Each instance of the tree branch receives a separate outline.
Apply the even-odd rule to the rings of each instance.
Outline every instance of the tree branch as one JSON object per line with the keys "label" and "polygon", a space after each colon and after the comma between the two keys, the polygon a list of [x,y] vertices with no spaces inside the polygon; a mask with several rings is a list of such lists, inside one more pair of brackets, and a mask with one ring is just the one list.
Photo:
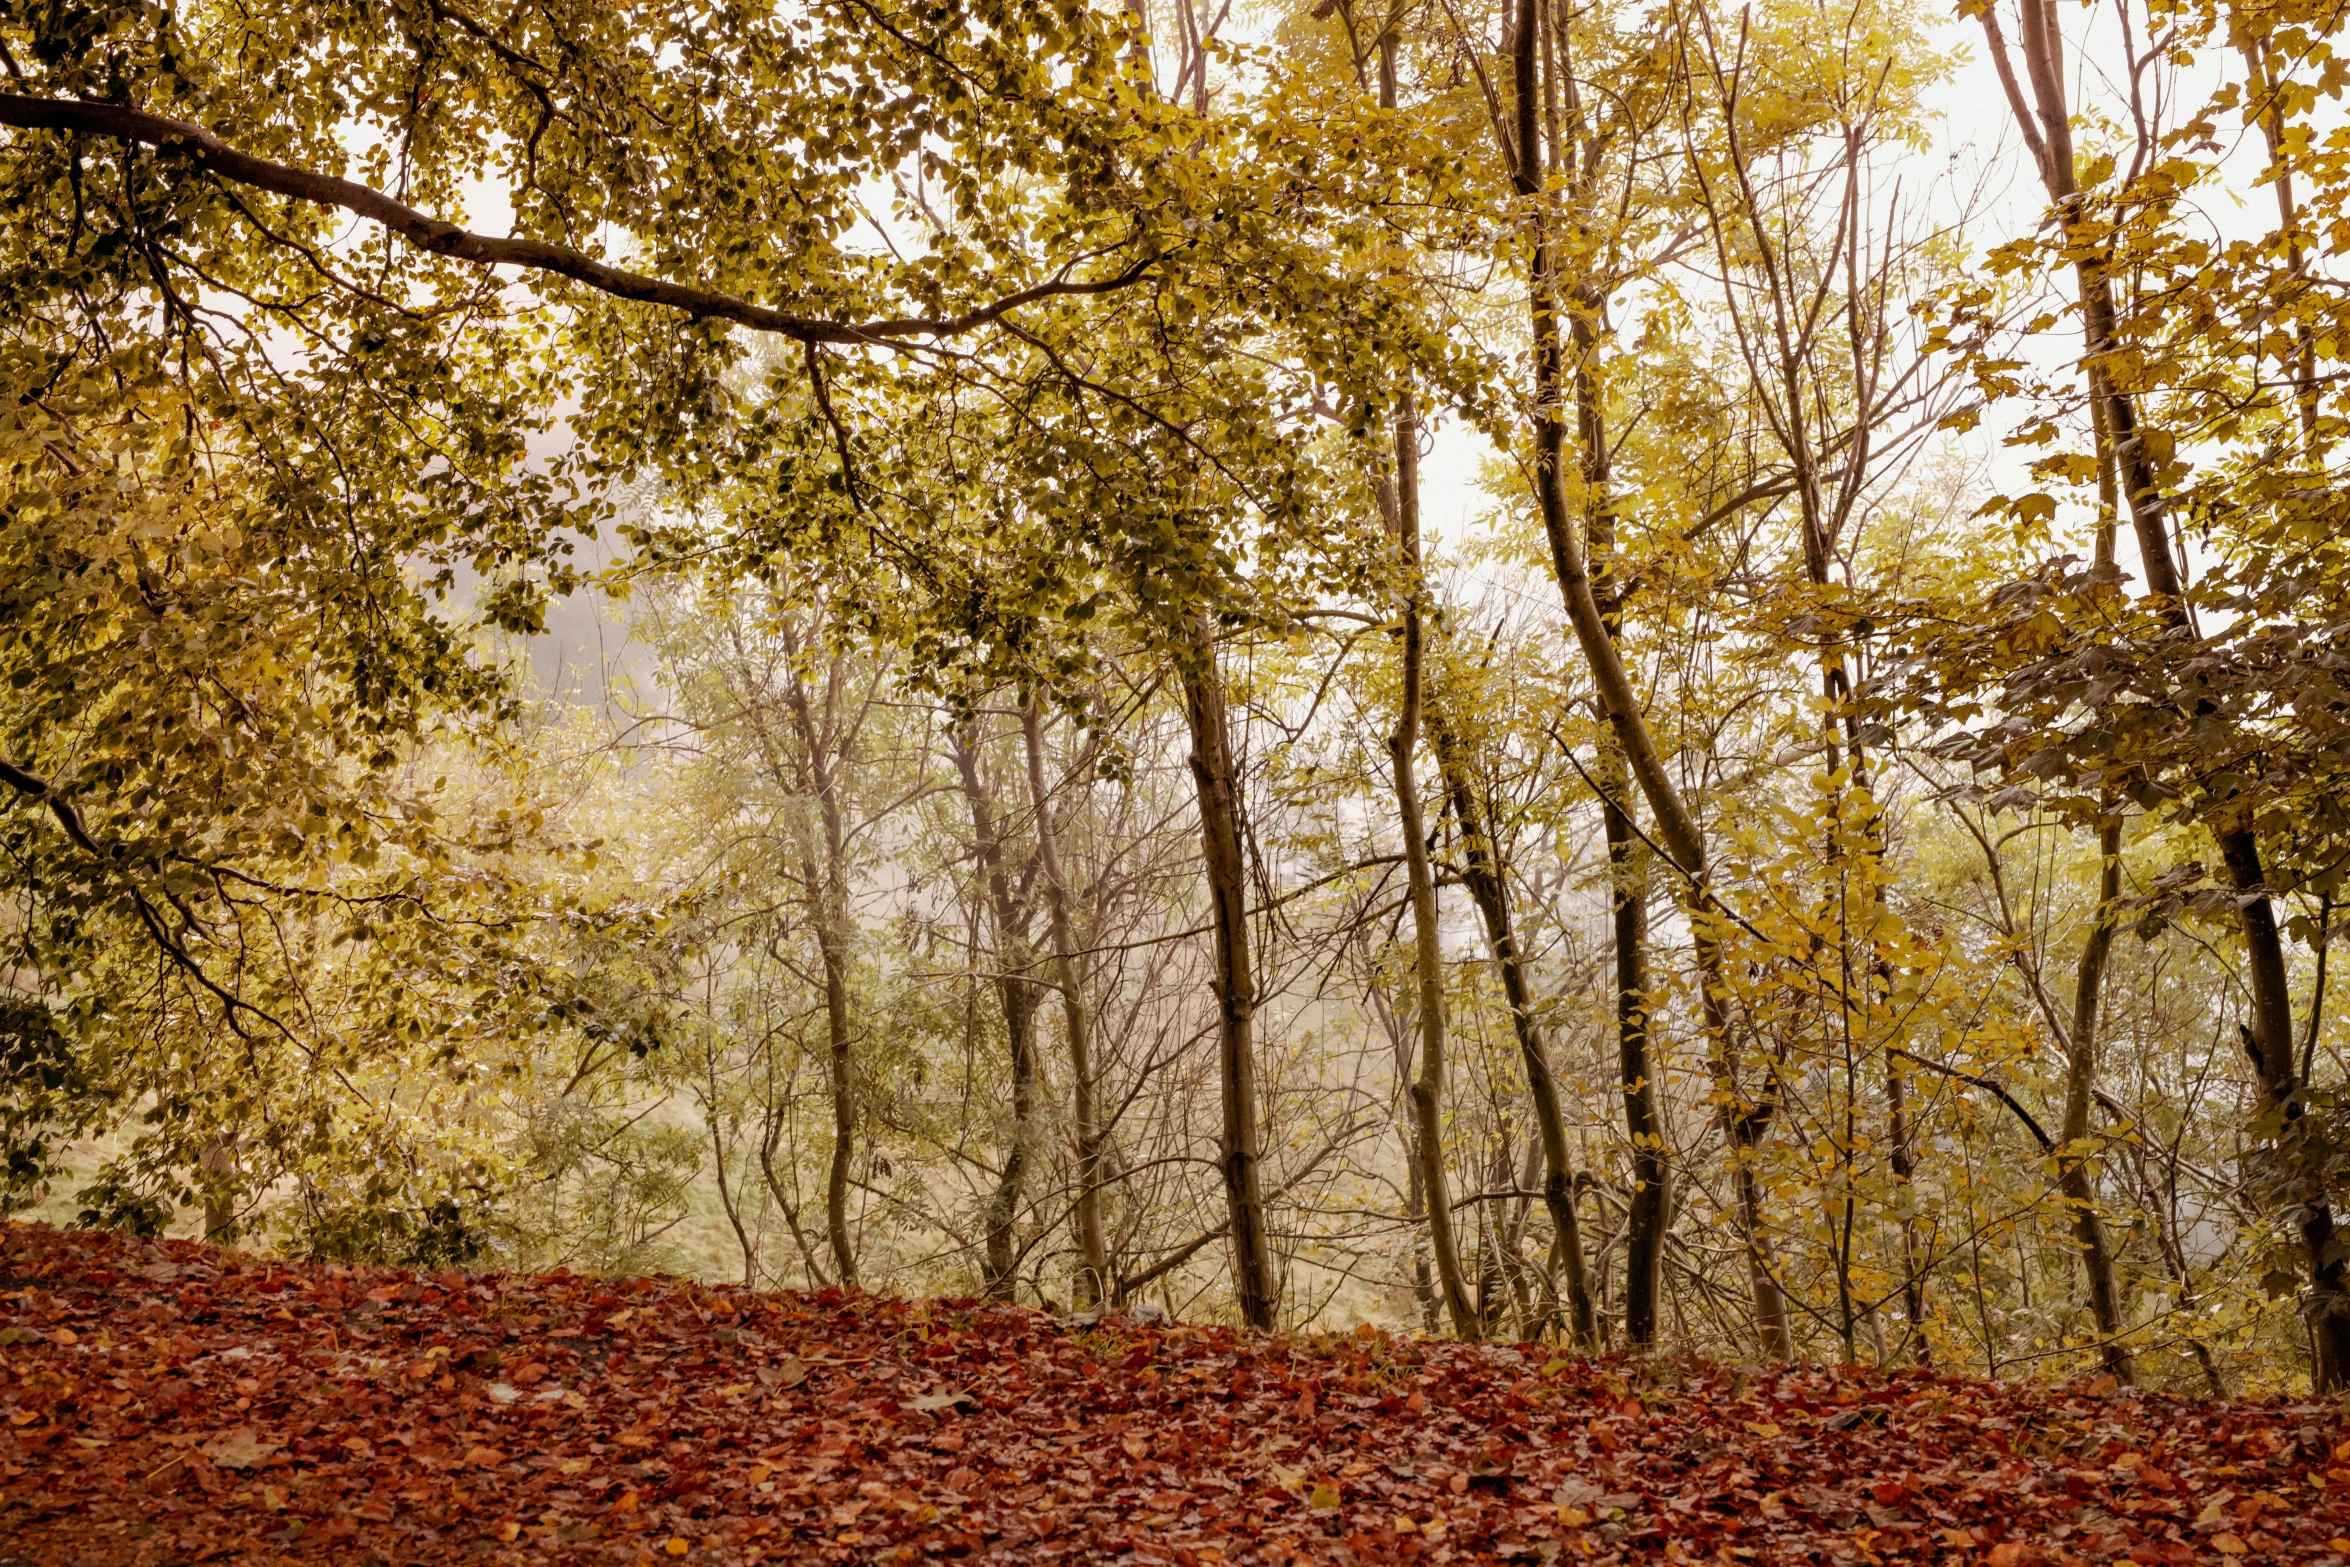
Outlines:
{"label": "tree branch", "polygon": [[272,162],[227,146],[215,133],[192,124],[115,105],[0,93],[0,125],[94,135],[161,148],[184,144],[197,166],[222,179],[345,211],[376,221],[427,253],[488,265],[512,265],[563,276],[611,296],[673,309],[697,319],[718,319],[807,343],[864,344],[958,336],[993,323],[1017,308],[1049,298],[1105,294],[1123,289],[1145,279],[1163,258],[1147,255],[1110,278],[1074,282],[1061,275],[952,317],[901,317],[861,323],[830,322],[798,316],[719,292],[648,276],[609,265],[571,247],[525,238],[498,238],[474,233],[416,210],[372,188],[312,170]]}
{"label": "tree branch", "polygon": [[110,858],[88,832],[74,806],[60,794],[52,792],[50,784],[0,759],[0,781],[28,796],[46,803],[70,839],[87,852],[102,859]]}

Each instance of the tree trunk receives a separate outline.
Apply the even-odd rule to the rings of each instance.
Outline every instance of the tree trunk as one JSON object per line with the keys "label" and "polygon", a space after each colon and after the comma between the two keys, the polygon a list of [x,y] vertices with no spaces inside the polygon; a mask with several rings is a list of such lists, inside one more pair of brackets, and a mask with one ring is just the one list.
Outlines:
{"label": "tree trunk", "polygon": [[826,1188],[826,1228],[838,1283],[847,1288],[856,1286],[856,1258],[848,1220],[848,1193],[855,1148],[855,1089],[852,1052],[853,1038],[848,992],[849,946],[845,822],[828,721],[820,725],[809,693],[796,666],[788,677],[787,698],[804,750],[822,836],[820,852],[807,852],[804,870],[811,891],[812,921],[823,967],[830,1095],[835,1129]]}
{"label": "tree trunk", "polygon": [[231,1135],[216,1135],[205,1143],[199,1155],[199,1165],[203,1175],[203,1239],[210,1244],[226,1244],[233,1238],[234,1218],[233,1186],[235,1138]]}
{"label": "tree trunk", "polygon": [[1238,786],[1214,644],[1204,617],[1192,619],[1179,662],[1192,745],[1190,759],[1198,803],[1205,870],[1213,910],[1214,968],[1212,986],[1218,1005],[1219,1062],[1223,1123],[1220,1163],[1227,1200],[1236,1299],[1247,1325],[1268,1332],[1276,1325],[1277,1292],[1260,1184],[1261,1143],[1253,1051],[1254,979],[1248,941],[1245,864],[1241,843]]}
{"label": "tree trunk", "polygon": [[1651,1057],[1647,993],[1648,890],[1641,845],[1636,840],[1628,775],[1619,752],[1610,746],[1602,754],[1602,781],[1611,798],[1603,802],[1603,824],[1610,862],[1610,899],[1615,968],[1615,1020],[1627,1136],[1630,1143],[1633,1186],[1626,1205],[1624,1319],[1627,1344],[1638,1350],[1654,1346],[1657,1331],[1671,1174],[1659,1103],[1657,1073]]}
{"label": "tree trunk", "polygon": [[1032,696],[1022,702],[1021,716],[1035,835],[1044,878],[1049,931],[1053,949],[1056,985],[1061,994],[1071,1069],[1078,1186],[1075,1213],[1085,1304],[1100,1304],[1110,1297],[1114,1279],[1102,1224],[1099,1197],[1102,1141],[1092,1049],[1091,1027],[1069,911],[1070,895],[1059,854],[1044,769],[1042,720]]}
{"label": "tree trunk", "polygon": [[[1397,722],[1388,739],[1415,937],[1416,1021],[1420,1039],[1419,1070],[1408,1091],[1414,1123],[1414,1158],[1424,1195],[1430,1242],[1447,1313],[1457,1337],[1480,1338],[1481,1313],[1471,1303],[1455,1235],[1443,1156],[1444,1016],[1442,954],[1424,811],[1415,771],[1424,688],[1426,591],[1421,568],[1418,467],[1419,424],[1409,388],[1399,391],[1393,433],[1395,465],[1392,488],[1381,485],[1386,520],[1398,543],[1404,582],[1401,690]],[[1383,109],[1397,108],[1398,11],[1393,11],[1377,42],[1379,99]]]}
{"label": "tree trunk", "polygon": [[[1652,1347],[1657,1329],[1670,1174],[1651,1058],[1647,994],[1648,890],[1642,849],[1637,841],[1628,769],[1612,731],[1603,746],[1603,829],[1608,847],[1617,1037],[1634,1184],[1627,1210],[1626,1338],[1634,1348]],[[1621,634],[1624,611],[1623,583],[1614,570],[1615,520],[1605,410],[1597,370],[1602,299],[1581,291],[1569,325],[1576,357],[1573,377],[1581,471],[1586,498],[1586,528],[1594,604],[1611,649]]]}
{"label": "tree trunk", "polygon": [[[2059,1189],[2067,1204],[2082,1257],[2092,1315],[2100,1336],[2100,1355],[2107,1371],[2125,1385],[2135,1382],[2134,1366],[2120,1339],[2125,1327],[2111,1250],[2095,1203],[2095,1182],[2080,1144],[2086,1139],[2100,1042],[2102,981],[2114,936],[2120,887],[2122,826],[2118,818],[2101,829],[2099,894],[2092,927],[2076,967],[2072,1026],[2067,1041],[2067,1091],[2058,1158]],[[2095,545],[2095,564],[2109,567],[2115,564],[2119,498],[2117,462],[2103,404],[2095,400],[2096,384],[2091,382],[2092,403],[2100,482],[2100,513]]]}
{"label": "tree trunk", "polygon": [[1419,1309],[1422,1331],[1433,1336],[1439,1329],[1439,1299],[1425,1243],[1426,1231],[1422,1222],[1426,1209],[1424,1194],[1421,1188],[1419,1164],[1415,1161],[1407,1161],[1407,1182],[1405,1217],[1413,1238],[1414,1293]]}
{"label": "tree trunk", "polygon": [[1018,1251],[1016,1229],[1027,1164],[1035,1134],[1038,1079],[1034,1034],[1038,987],[1026,978],[1028,914],[1013,894],[1004,862],[1000,829],[978,769],[979,749],[976,725],[966,720],[951,735],[952,752],[973,824],[975,852],[984,878],[995,930],[996,987],[1004,1018],[1010,1059],[1013,1126],[1000,1178],[986,1208],[982,1294],[989,1300],[1011,1300],[1015,1294]]}
{"label": "tree trunk", "polygon": [[2099,1352],[2106,1371],[2127,1386],[2136,1380],[2132,1359],[2122,1341],[2126,1328],[2111,1250],[2097,1209],[2095,1183],[2084,1148],[2089,1132],[2089,1115],[2095,1084],[2102,981],[2114,935],[2120,891],[2120,825],[2118,821],[2101,830],[2099,843],[2101,859],[2100,891],[2094,923],[2076,968],[2076,990],[2067,1056],[2067,1091],[2058,1158],[2059,1189],[2067,1204],[2085,1270],[2092,1314],[2100,1336]]}
{"label": "tree trunk", "polygon": [[2304,1310],[2309,1322],[2314,1351],[2313,1390],[2321,1395],[2350,1387],[2350,1270],[2335,1252],[2335,1223],[2315,1172],[2290,1166],[2302,1162],[2298,1123],[2306,1113],[2294,1058],[2293,1031],[2282,945],[2255,836],[2246,825],[2220,837],[2222,857],[2239,897],[2239,919],[2246,933],[2253,1023],[2243,1031],[2258,1083],[2260,1114],[2282,1122],[2280,1142],[2288,1167],[2279,1172],[2282,1198],[2297,1209],[2295,1226],[2303,1245],[2308,1281]]}
{"label": "tree trunk", "polygon": [[1557,1086],[1546,1043],[1534,1014],[1524,962],[1517,943],[1498,844],[1487,828],[1455,736],[1439,713],[1431,721],[1432,738],[1451,805],[1462,834],[1463,877],[1483,919],[1491,952],[1499,971],[1527,1078],[1542,1159],[1543,1199],[1557,1238],[1574,1340],[1588,1353],[1600,1350],[1596,1309],[1574,1199],[1574,1180]]}
{"label": "tree trunk", "polygon": [[1903,1253],[1903,1296],[1911,1354],[1920,1368],[1931,1368],[1933,1359],[1927,1328],[1926,1279],[1920,1265],[1915,1221],[1912,1209],[1915,1199],[1915,1158],[1906,1100],[1906,1082],[1899,1064],[1888,1061],[1886,1078],[1891,1167],[1901,1207],[1898,1224]]}
{"label": "tree trunk", "polygon": [[1415,1157],[1425,1198],[1430,1244],[1453,1333],[1464,1340],[1482,1337],[1480,1313],[1471,1300],[1455,1237],[1443,1151],[1444,1036],[1443,965],[1433,874],[1414,758],[1418,746],[1425,658],[1423,605],[1425,593],[1420,571],[1416,420],[1408,392],[1400,399],[1395,428],[1396,481],[1392,511],[1405,581],[1401,685],[1398,719],[1388,738],[1414,931],[1415,1020],[1419,1037],[1418,1070],[1409,1090],[1415,1133]]}
{"label": "tree trunk", "polygon": [[1740,1108],[1727,1075],[1727,1004],[1719,981],[1717,944],[1708,927],[1714,917],[1704,837],[1655,745],[1630,677],[1597,600],[1581,543],[1572,526],[1564,479],[1565,428],[1558,411],[1567,406],[1569,391],[1559,330],[1560,298],[1542,196],[1544,192],[1539,74],[1540,0],[1524,0],[1515,31],[1516,134],[1511,173],[1518,193],[1529,200],[1529,295],[1536,381],[1532,427],[1537,498],[1564,605],[1618,747],[1649,806],[1661,847],[1683,879],[1717,1084],[1722,1088],[1724,1125],[1739,1165],[1740,1212],[1749,1258],[1757,1322],[1766,1356],[1782,1361],[1792,1356],[1784,1299],[1773,1277],[1760,1226],[1760,1195],[1751,1160],[1769,1119],[1769,1104]]}
{"label": "tree trunk", "polygon": [[[2171,554],[2168,509],[2132,396],[2114,386],[2101,368],[2116,339],[2117,314],[2106,260],[2091,247],[2077,247],[2073,262],[2083,314],[2084,358],[2129,509],[2149,588],[2175,626],[2188,627],[2182,572]],[[2279,1115],[2288,1125],[2301,1115],[2283,946],[2252,821],[2241,818],[2216,824],[2213,832],[2234,887],[2252,992],[2252,1021],[2245,1031],[2264,1112]],[[2020,0],[2021,40],[2033,106],[2015,78],[1993,8],[1980,12],[2004,90],[2059,216],[2070,228],[2081,229],[2087,214],[2077,178],[2066,95],[2060,15],[2053,0]],[[2334,1228],[2330,1207],[2313,1192],[2309,1202],[2296,1204],[2310,1282],[2308,1304],[2316,1353],[2313,1382],[2319,1392],[2350,1386],[2350,1281],[2341,1258],[2328,1259]],[[2308,1178],[2298,1171],[2286,1173],[2287,1190]]]}

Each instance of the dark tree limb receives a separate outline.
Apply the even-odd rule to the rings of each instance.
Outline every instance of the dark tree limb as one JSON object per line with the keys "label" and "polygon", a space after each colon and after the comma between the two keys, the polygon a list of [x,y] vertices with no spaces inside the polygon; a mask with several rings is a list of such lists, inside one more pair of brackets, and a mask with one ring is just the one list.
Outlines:
{"label": "dark tree limb", "polygon": [[861,344],[954,337],[992,324],[1018,308],[1050,298],[1107,294],[1134,285],[1153,273],[1161,258],[1147,255],[1111,277],[1072,282],[1064,269],[1055,277],[959,315],[947,317],[900,317],[861,323],[832,322],[799,316],[724,293],[648,276],[610,265],[573,248],[533,239],[482,235],[430,216],[370,187],[312,170],[269,161],[228,146],[215,133],[193,124],[116,105],[0,93],[0,125],[107,137],[122,142],[185,148],[200,169],[226,180],[370,218],[427,253],[488,265],[509,265],[559,275],[615,297],[674,309],[696,319],[718,319],[806,343]]}
{"label": "dark tree limb", "polygon": [[0,759],[0,781],[30,797],[42,800],[50,809],[69,838],[88,853],[103,859],[112,858],[89,834],[76,809],[63,795],[53,790],[47,782]]}

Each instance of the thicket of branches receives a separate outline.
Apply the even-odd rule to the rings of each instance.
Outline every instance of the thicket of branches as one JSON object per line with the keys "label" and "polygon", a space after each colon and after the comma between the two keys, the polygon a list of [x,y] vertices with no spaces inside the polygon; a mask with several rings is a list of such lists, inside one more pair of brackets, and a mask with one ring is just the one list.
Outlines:
{"label": "thicket of branches", "polygon": [[[1241,14],[1178,0],[756,5],[0,3],[0,657],[6,1206],[348,1259],[718,1269],[751,1282],[941,1291],[1300,1326],[1375,1318],[1457,1335],[2239,1387],[2350,1385],[2350,1073],[2326,962],[2349,837],[2342,250],[2350,241],[2336,11],[2287,0],[1971,0],[1949,18],[1883,5],[1326,0]],[[601,704],[549,697],[522,652],[552,604],[585,593],[650,654]],[[1431,529],[1425,459],[1485,450],[1475,523]],[[1934,110],[1961,82],[2002,133],[1953,158]]]}

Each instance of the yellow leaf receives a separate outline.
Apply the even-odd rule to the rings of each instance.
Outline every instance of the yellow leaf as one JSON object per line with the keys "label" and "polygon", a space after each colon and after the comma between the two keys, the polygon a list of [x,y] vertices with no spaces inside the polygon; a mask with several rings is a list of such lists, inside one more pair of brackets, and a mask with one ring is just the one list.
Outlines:
{"label": "yellow leaf", "polygon": [[1333,1511],[1340,1506],[1341,1496],[1336,1487],[1327,1482],[1315,1484],[1308,1496],[1309,1507],[1316,1511]]}
{"label": "yellow leaf", "polygon": [[664,1548],[667,1554],[674,1556],[682,1556],[688,1553],[690,1546],[689,1542],[682,1537],[673,1536],[665,1544]]}
{"label": "yellow leaf", "polygon": [[2215,1549],[2225,1556],[2240,1556],[2247,1553],[2248,1548],[2245,1542],[2232,1534],[2222,1534],[2215,1537],[2212,1542]]}
{"label": "yellow leaf", "polygon": [[1767,1439],[1776,1437],[1782,1434],[1780,1427],[1774,1423],[1758,1421],[1748,1421],[1744,1423],[1746,1429],[1756,1436]]}

